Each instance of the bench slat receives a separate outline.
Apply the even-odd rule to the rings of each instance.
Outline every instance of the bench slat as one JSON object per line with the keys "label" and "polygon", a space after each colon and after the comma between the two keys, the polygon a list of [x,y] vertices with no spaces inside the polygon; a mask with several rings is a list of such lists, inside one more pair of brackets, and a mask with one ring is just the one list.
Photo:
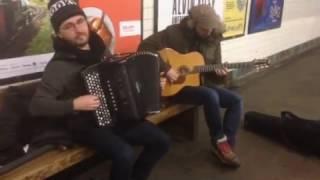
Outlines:
{"label": "bench slat", "polygon": [[41,180],[51,176],[59,172],[64,169],[65,169],[90,157],[94,154],[94,151],[84,147],[77,147],[70,149],[62,151],[63,150],[52,150],[46,153],[11,171],[4,175],[0,176],[0,179],[7,180]]}
{"label": "bench slat", "polygon": [[147,116],[146,119],[151,122],[155,124],[158,124],[169,119],[170,118],[175,116],[181,113],[182,112],[186,111],[195,107],[197,107],[193,105],[189,105],[175,104],[176,105],[172,105],[162,110],[160,113],[152,115]]}

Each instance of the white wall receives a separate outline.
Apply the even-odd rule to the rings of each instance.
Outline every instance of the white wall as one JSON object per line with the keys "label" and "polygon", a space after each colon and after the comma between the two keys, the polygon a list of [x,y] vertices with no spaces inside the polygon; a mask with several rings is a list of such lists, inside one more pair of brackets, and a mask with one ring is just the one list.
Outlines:
{"label": "white wall", "polygon": [[[284,5],[282,23],[280,28],[270,30],[252,34],[247,34],[241,37],[222,41],[222,53],[223,61],[233,62],[240,61],[248,61],[256,58],[260,58],[269,56],[316,38],[320,36],[320,0],[284,0]],[[144,0],[144,24],[143,31],[144,38],[153,33],[153,10],[154,0]],[[249,16],[250,10],[250,0],[249,1],[248,11],[247,15]]]}
{"label": "white wall", "polygon": [[143,38],[145,38],[152,34],[153,33],[154,19],[154,0],[143,0]]}

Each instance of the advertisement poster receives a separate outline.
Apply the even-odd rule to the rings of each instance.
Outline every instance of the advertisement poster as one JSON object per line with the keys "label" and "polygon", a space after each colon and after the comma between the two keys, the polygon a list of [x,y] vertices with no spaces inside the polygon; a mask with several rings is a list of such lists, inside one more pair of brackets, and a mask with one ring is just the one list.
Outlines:
{"label": "advertisement poster", "polygon": [[184,17],[188,16],[188,11],[194,6],[201,4],[207,4],[214,8],[217,13],[225,24],[226,26],[226,32],[222,35],[226,38],[238,36],[243,35],[245,30],[246,15],[247,9],[248,0],[161,0],[157,0],[157,7],[155,11],[156,21],[156,26],[155,31],[160,31],[164,29],[169,25],[179,23]]}
{"label": "advertisement poster", "polygon": [[226,32],[222,35],[226,38],[237,37],[243,35],[244,35],[245,29],[247,6],[247,4],[248,0],[224,0],[224,7],[223,18],[226,28]]}
{"label": "advertisement poster", "polygon": [[48,20],[47,11],[47,2],[42,0],[0,0],[0,85],[12,83],[40,77],[43,70],[52,55],[52,48],[50,35],[52,31]]}
{"label": "advertisement poster", "polygon": [[[40,78],[45,66],[53,55],[52,42],[52,35],[53,31],[50,24],[47,6],[48,0],[0,0],[0,86],[37,78]],[[109,45],[110,49],[113,53],[123,53],[135,51],[141,39],[141,0],[131,0],[128,7],[128,1],[122,0],[80,0],[80,4],[84,9],[89,19],[97,22],[101,22],[98,27],[104,27],[103,39]]]}
{"label": "advertisement poster", "polygon": [[142,4],[141,0],[83,0],[79,0],[80,5],[84,10],[88,18],[89,22],[91,22],[95,19],[99,18],[104,22],[103,24],[107,30],[104,36],[104,40],[108,43],[112,52],[114,53],[118,53],[135,52],[141,40],[141,34]]}
{"label": "advertisement poster", "polygon": [[188,16],[188,12],[190,8],[199,4],[207,4],[213,7],[214,7],[215,1],[218,1],[216,0],[157,0],[156,2],[155,17],[158,17],[154,20],[157,22],[156,25],[155,31],[160,31],[166,28],[168,25],[175,24],[179,23],[184,17]]}
{"label": "advertisement poster", "polygon": [[253,33],[262,31],[270,29],[277,28],[281,26],[282,14],[283,10],[284,0],[252,0],[251,5],[250,19],[248,33]]}

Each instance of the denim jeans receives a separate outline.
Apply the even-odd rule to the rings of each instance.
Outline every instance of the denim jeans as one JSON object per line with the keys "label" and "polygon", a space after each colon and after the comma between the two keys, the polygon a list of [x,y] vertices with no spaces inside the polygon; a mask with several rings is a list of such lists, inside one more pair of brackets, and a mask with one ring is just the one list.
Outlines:
{"label": "denim jeans", "polygon": [[[98,152],[112,160],[111,180],[146,180],[149,176],[154,166],[167,152],[169,148],[169,137],[157,127],[149,122],[146,121],[128,130],[122,130],[105,127],[101,128],[92,128],[81,133],[86,133],[84,134],[78,135],[77,141],[94,149]],[[137,159],[136,157],[132,145],[139,145],[144,147]]]}
{"label": "denim jeans", "polygon": [[[205,118],[210,132],[212,143],[215,143],[217,139],[222,138],[225,134],[228,138],[228,141],[231,146],[234,146],[235,144],[236,133],[239,126],[242,112],[242,100],[240,96],[231,91],[227,89],[214,86],[210,87],[201,86],[197,87],[191,87],[189,86],[184,88],[174,96],[172,97],[175,102],[184,104],[188,104],[203,105],[204,107]],[[223,120],[220,114],[220,107],[224,108],[226,109],[225,114]]]}

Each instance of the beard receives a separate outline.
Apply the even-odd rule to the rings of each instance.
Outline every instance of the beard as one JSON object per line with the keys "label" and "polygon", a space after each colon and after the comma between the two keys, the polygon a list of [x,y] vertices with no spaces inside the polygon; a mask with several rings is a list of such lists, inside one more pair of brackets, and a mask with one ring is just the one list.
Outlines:
{"label": "beard", "polygon": [[201,35],[197,33],[196,32],[196,36],[199,40],[204,41],[208,40],[210,36],[211,35]]}
{"label": "beard", "polygon": [[70,44],[76,47],[81,49],[86,46],[87,46],[87,45],[89,41],[89,34],[81,32],[80,32],[78,33],[77,33],[75,37],[72,39],[70,39],[68,40]]}

